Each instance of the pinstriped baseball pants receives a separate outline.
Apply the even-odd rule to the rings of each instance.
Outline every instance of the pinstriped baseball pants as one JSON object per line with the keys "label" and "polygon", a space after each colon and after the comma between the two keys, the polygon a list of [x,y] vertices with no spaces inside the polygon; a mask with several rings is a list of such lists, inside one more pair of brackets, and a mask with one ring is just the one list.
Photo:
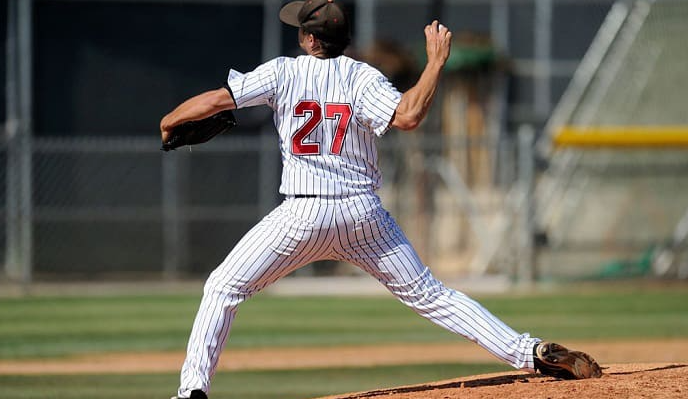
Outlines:
{"label": "pinstriped baseball pants", "polygon": [[403,303],[425,318],[480,345],[502,361],[519,369],[533,369],[533,346],[540,340],[525,334],[518,334],[475,301],[464,294],[446,287],[431,274],[394,220],[382,206],[377,195],[371,193],[346,197],[288,198],[247,233],[219,266],[210,275],[204,287],[204,295],[193,326],[181,375],[180,396],[185,398],[192,389],[201,389],[207,392],[239,305],[265,287],[302,266],[314,261],[327,259],[345,261],[361,268],[380,282]]}

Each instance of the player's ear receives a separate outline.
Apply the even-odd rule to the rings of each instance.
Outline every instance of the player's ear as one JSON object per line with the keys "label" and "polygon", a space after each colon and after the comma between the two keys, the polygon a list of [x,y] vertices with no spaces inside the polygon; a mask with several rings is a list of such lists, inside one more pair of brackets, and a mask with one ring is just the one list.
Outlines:
{"label": "player's ear", "polygon": [[313,48],[317,42],[317,40],[313,34],[312,33],[308,33],[306,39],[307,37],[307,41],[310,47]]}
{"label": "player's ear", "polygon": [[313,45],[317,40],[313,34],[301,28],[302,29],[301,33],[302,31],[303,38],[306,42],[308,44],[311,46],[313,46]]}

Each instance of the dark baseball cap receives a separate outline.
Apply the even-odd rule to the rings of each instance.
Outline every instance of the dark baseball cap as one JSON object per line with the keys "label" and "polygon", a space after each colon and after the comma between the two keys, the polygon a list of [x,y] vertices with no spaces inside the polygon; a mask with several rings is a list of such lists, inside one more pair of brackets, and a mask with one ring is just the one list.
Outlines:
{"label": "dark baseball cap", "polygon": [[302,28],[306,31],[313,34],[320,39],[336,43],[348,43],[349,39],[349,25],[345,14],[340,6],[333,0],[306,0],[304,1],[292,1],[282,7],[279,16],[281,21],[289,25]]}

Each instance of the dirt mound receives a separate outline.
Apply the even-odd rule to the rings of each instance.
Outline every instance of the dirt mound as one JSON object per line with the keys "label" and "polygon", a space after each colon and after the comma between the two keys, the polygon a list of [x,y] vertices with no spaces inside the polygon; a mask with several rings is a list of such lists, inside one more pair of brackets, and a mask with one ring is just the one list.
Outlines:
{"label": "dirt mound", "polygon": [[688,398],[688,364],[645,363],[643,364],[612,364],[603,366],[605,374],[602,378],[585,380],[561,380],[534,374],[511,372],[480,375],[424,384],[327,397],[321,399],[364,399],[373,398],[396,399],[484,399],[489,398],[512,399],[520,398],[536,399],[540,398],[555,399],[588,398]]}

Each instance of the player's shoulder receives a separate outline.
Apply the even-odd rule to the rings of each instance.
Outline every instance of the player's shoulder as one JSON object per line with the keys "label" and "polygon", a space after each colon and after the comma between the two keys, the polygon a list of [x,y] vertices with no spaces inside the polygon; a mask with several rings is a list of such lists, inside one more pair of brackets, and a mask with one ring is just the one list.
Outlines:
{"label": "player's shoulder", "polygon": [[262,75],[268,75],[275,76],[277,80],[284,79],[293,75],[298,68],[295,65],[296,61],[293,57],[279,56],[266,61],[256,68],[256,71]]}
{"label": "player's shoulder", "polygon": [[327,63],[336,65],[340,69],[345,69],[364,72],[379,72],[376,68],[362,61],[354,59],[346,55],[342,55],[332,58],[318,58],[311,55],[301,55],[294,58],[290,57],[278,57],[281,59],[281,63],[298,67],[310,65],[314,63],[325,64]]}
{"label": "player's shoulder", "polygon": [[277,57],[269,61],[277,71],[289,74],[298,74],[304,71],[313,70],[314,63],[317,62],[317,58],[307,55],[300,55],[295,57],[283,56]]}
{"label": "player's shoulder", "polygon": [[295,58],[291,57],[284,56],[280,56],[272,59],[264,63],[263,65],[268,65],[273,68],[282,68],[287,67],[295,63]]}
{"label": "player's shoulder", "polygon": [[365,62],[343,55],[332,58],[322,59],[309,55],[302,55],[295,57],[288,57],[284,56],[275,58],[271,62],[277,71],[285,75],[296,75],[304,73],[304,71],[322,71],[334,69],[338,71],[338,75],[346,78],[350,82],[364,85],[373,80],[385,79],[384,75],[376,68]]}
{"label": "player's shoulder", "polygon": [[340,69],[346,71],[350,78],[354,78],[353,81],[360,82],[365,82],[371,79],[375,79],[384,78],[384,75],[375,67],[365,62],[343,55],[336,58],[336,62],[340,65]]}
{"label": "player's shoulder", "polygon": [[343,55],[337,58],[344,64],[347,65],[351,68],[359,71],[366,72],[375,72],[379,73],[379,71],[373,66],[363,61],[354,59],[345,55]]}

